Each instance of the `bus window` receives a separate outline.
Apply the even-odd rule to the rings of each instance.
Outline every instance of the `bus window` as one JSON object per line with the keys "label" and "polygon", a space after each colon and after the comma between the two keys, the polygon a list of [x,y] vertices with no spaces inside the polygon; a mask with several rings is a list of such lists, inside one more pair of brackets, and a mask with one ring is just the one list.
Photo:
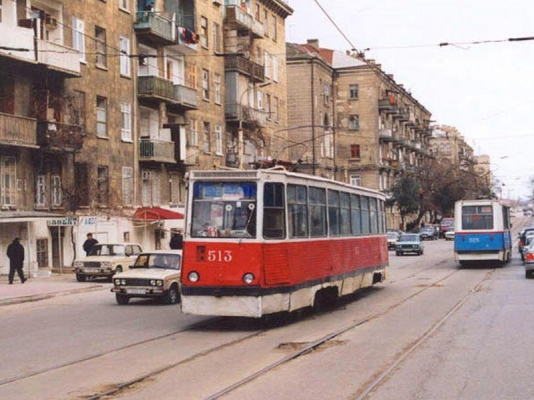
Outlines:
{"label": "bus window", "polygon": [[307,200],[307,187],[302,185],[288,185],[287,191],[289,214],[289,237],[308,237],[308,223]]}
{"label": "bus window", "polygon": [[309,187],[309,211],[310,217],[311,237],[325,237],[327,233],[326,206],[326,191],[325,189]]}
{"label": "bus window", "polygon": [[264,186],[264,199],[263,222],[263,236],[267,239],[279,239],[285,237],[285,230],[284,187],[283,183],[266,183]]}
{"label": "bus window", "polygon": [[466,206],[462,207],[462,229],[467,230],[476,230],[493,229],[493,211],[491,205],[486,205],[484,206]]}

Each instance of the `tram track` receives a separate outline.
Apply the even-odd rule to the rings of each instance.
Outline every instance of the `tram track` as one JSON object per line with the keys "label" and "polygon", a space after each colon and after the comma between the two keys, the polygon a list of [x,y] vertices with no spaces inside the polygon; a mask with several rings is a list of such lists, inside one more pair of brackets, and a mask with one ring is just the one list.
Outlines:
{"label": "tram track", "polygon": [[[258,378],[282,366],[286,365],[292,361],[318,348],[328,342],[351,330],[385,315],[430,289],[441,285],[460,271],[456,269],[443,276],[428,283],[423,286],[418,286],[417,290],[409,295],[382,309],[365,317],[353,321],[349,324],[330,332],[292,352],[276,361],[269,364],[258,370],[253,372],[239,380],[228,385],[215,393],[204,397],[207,400],[213,400],[218,399],[244,386]],[[128,390],[141,382],[150,380],[165,372],[177,367],[185,367],[188,363],[203,357],[210,357],[216,355],[218,351],[226,350],[234,346],[240,345],[267,332],[270,328],[259,330],[238,339],[196,354],[190,358],[181,360],[156,370],[151,371],[130,381],[119,384],[115,387],[104,392],[88,397],[83,397],[92,400],[97,400],[110,398]]]}

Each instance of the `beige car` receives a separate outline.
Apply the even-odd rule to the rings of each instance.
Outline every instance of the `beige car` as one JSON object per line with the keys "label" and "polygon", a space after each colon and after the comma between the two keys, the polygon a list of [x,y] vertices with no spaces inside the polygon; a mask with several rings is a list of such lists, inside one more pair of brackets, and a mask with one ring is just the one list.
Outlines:
{"label": "beige car", "polygon": [[115,293],[118,305],[126,305],[131,298],[159,298],[166,304],[177,304],[180,300],[180,280],[181,272],[182,250],[157,250],[141,253],[137,258],[130,270],[118,274],[113,277],[113,288],[110,290]]}
{"label": "beige car", "polygon": [[73,267],[76,277],[79,282],[84,282],[88,278],[105,277],[111,279],[117,273],[128,270],[133,264],[136,258],[142,251],[141,245],[134,243],[99,243],[94,245],[89,256],[73,261]]}

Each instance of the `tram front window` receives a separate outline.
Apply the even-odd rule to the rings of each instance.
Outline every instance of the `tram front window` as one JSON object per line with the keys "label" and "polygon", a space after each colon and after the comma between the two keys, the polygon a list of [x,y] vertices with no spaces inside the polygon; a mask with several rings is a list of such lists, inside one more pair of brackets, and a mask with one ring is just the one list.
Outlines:
{"label": "tram front window", "polygon": [[207,237],[256,238],[256,197],[257,193],[256,184],[251,182],[196,182],[193,189],[192,222],[191,237]]}

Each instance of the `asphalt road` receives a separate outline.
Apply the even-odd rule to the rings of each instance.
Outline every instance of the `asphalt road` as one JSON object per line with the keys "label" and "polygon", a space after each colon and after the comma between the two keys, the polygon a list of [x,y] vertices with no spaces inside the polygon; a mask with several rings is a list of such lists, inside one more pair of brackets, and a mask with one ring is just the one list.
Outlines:
{"label": "asphalt road", "polygon": [[2,306],[0,316],[0,335],[2,342],[0,356],[0,399],[79,399],[84,398],[143,399],[322,399],[534,399],[534,385],[528,380],[534,354],[529,345],[534,319],[531,315],[533,280],[524,279],[524,269],[515,250],[513,262],[503,268],[478,268],[460,269],[453,259],[452,241],[427,241],[424,255],[398,257],[390,251],[391,279],[343,302],[334,310],[325,313],[296,315],[279,325],[266,328],[258,321],[196,317],[181,314],[179,306],[165,306],[151,301],[137,300],[126,306],[117,306],[109,288],[23,304]]}

